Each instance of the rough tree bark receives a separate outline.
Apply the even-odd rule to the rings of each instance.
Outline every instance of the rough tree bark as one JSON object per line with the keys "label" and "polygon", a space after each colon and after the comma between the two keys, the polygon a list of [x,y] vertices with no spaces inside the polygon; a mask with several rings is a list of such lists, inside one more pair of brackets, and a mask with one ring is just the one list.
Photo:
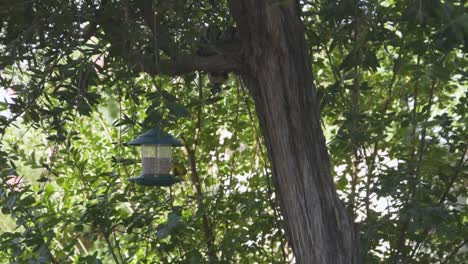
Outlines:
{"label": "rough tree bark", "polygon": [[301,21],[299,4],[295,1],[241,0],[231,0],[229,4],[233,16],[236,21],[242,44],[243,64],[241,75],[252,95],[268,150],[276,189],[285,220],[288,237],[298,263],[359,263],[358,246],[353,223],[337,196],[332,177],[329,159],[323,134],[321,128],[319,109],[314,87],[310,58],[305,44],[304,27]]}

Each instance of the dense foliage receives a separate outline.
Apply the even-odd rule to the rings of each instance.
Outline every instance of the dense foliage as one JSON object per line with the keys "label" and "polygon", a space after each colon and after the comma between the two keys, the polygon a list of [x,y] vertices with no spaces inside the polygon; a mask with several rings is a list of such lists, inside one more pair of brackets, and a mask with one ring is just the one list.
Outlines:
{"label": "dense foliage", "polygon": [[[215,90],[204,72],[186,74],[179,77],[153,76],[146,66],[152,62],[159,66],[174,53],[213,52],[213,45],[235,31],[226,1],[68,1],[58,0],[20,1],[2,0],[0,4],[0,88],[9,89],[14,101],[0,104],[0,109],[10,111],[0,117],[0,167],[1,171],[0,200],[3,223],[0,238],[0,255],[5,263],[101,263],[283,263],[292,261],[271,181],[268,158],[258,126],[254,107],[248,92],[233,73],[220,91]],[[367,263],[464,263],[467,259],[468,216],[467,211],[467,64],[468,18],[464,1],[417,0],[392,1],[319,0],[302,2],[303,14],[327,138],[338,190],[358,225],[362,255]],[[188,169],[185,181],[170,188],[149,188],[131,184],[125,179],[140,174],[139,152],[125,143],[156,123],[183,141],[185,147],[174,150],[176,162]],[[141,11],[156,10],[160,15],[150,28]],[[13,167],[24,180],[17,185],[8,174]],[[167,45],[162,36],[170,36],[175,42]]]}

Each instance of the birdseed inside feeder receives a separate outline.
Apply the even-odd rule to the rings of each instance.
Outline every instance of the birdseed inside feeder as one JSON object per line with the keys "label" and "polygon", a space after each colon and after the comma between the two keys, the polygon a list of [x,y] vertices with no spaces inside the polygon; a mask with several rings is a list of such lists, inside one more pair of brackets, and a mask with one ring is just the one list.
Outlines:
{"label": "birdseed inside feeder", "polygon": [[135,178],[129,178],[129,180],[136,183],[136,184],[148,186],[170,186],[175,183],[181,181],[180,179],[171,174],[171,165],[172,147],[179,147],[184,145],[170,134],[163,133],[161,130],[154,128],[142,134],[127,144],[131,145],[140,146],[142,157],[142,171],[141,175]]}

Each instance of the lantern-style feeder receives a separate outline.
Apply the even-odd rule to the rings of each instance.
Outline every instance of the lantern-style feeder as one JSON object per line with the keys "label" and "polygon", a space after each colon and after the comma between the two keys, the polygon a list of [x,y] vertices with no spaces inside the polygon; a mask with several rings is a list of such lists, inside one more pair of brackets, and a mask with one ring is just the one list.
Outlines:
{"label": "lantern-style feeder", "polygon": [[171,165],[172,147],[180,147],[184,145],[170,134],[163,133],[160,129],[154,128],[142,134],[127,144],[131,145],[140,146],[142,157],[142,171],[141,175],[135,178],[129,178],[129,180],[136,183],[136,184],[148,186],[170,186],[182,180],[171,174]]}

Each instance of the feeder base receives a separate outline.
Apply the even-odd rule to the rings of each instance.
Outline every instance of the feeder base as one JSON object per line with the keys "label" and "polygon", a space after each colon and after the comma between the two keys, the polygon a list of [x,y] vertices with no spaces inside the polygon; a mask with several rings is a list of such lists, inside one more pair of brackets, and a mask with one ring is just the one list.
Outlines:
{"label": "feeder base", "polygon": [[139,185],[148,186],[164,186],[166,187],[182,181],[182,179],[178,178],[173,175],[169,174],[161,174],[157,175],[147,174],[141,174],[140,176],[133,178],[128,178],[128,180],[135,183]]}

